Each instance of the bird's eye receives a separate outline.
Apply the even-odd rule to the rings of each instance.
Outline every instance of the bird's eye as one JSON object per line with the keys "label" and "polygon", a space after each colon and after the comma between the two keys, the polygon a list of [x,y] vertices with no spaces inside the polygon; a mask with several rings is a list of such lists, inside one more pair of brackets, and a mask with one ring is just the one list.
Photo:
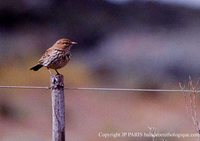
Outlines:
{"label": "bird's eye", "polygon": [[67,46],[68,46],[68,43],[63,43]]}

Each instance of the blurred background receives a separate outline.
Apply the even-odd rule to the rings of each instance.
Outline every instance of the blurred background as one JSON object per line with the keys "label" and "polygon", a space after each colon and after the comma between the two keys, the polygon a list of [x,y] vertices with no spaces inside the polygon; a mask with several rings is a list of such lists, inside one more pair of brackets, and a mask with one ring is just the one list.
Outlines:
{"label": "blurred background", "polygon": [[[65,76],[65,87],[102,87],[127,88],[180,89],[178,83],[186,83],[190,74],[194,80],[198,80],[200,75],[200,57],[199,52],[200,38],[200,0],[81,0],[24,0],[6,1],[0,0],[0,85],[16,85],[49,86],[49,74],[44,68],[37,72],[29,71],[29,68],[36,64],[38,60],[47,48],[48,48],[57,40],[64,37],[68,38],[79,43],[79,44],[72,49],[72,61],[65,67],[59,71]],[[196,131],[190,116],[187,112],[183,94],[179,93],[147,93],[125,92],[105,92],[83,91],[65,91],[66,105],[66,137],[68,141],[104,141],[105,139],[98,136],[99,132],[107,133],[124,132],[149,132],[148,127],[155,127],[159,132],[182,133],[195,133]],[[47,141],[51,140],[51,98],[49,90],[28,90],[0,89],[0,141]],[[151,141],[153,138],[111,138],[108,140],[139,141]],[[196,138],[164,138],[168,141],[191,141],[196,140]]]}

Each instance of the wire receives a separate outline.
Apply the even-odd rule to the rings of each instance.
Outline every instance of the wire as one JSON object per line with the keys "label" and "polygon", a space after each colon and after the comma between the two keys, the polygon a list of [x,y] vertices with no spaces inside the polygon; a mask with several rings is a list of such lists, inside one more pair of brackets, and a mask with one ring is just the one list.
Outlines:
{"label": "wire", "polygon": [[[134,89],[118,88],[66,88],[64,89],[71,90],[81,90],[96,91],[128,91],[132,92],[130,91],[135,92],[195,92],[192,90],[178,90],[172,89],[174,90],[162,89]],[[196,92],[200,92],[200,91],[196,91]]]}
{"label": "wire", "polygon": [[0,86],[0,88],[7,88],[20,89],[51,89],[49,87],[45,87],[35,86]]}
{"label": "wire", "polygon": [[[120,91],[135,92],[172,92],[170,93],[177,92],[189,92],[187,93],[194,92],[200,92],[198,89],[198,91],[190,90],[183,90],[179,89],[181,90],[171,89],[172,90],[168,89],[136,89],[132,88],[134,89],[118,88],[91,88],[87,87],[89,88],[64,88],[67,90],[78,90],[93,91]],[[18,89],[50,89],[50,87],[40,86],[0,86],[0,88],[5,88],[9,89],[7,88]]]}

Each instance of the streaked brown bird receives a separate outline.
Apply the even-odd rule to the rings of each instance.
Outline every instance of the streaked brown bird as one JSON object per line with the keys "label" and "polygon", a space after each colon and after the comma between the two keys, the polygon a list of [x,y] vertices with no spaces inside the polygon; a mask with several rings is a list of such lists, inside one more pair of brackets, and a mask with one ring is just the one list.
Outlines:
{"label": "streaked brown bird", "polygon": [[33,66],[35,67],[30,68],[30,70],[37,71],[41,68],[44,67],[46,67],[48,70],[50,74],[52,74],[50,70],[48,69],[54,69],[58,75],[60,73],[56,70],[63,67],[70,61],[71,55],[70,50],[73,45],[77,44],[77,43],[72,41],[68,39],[66,39],[62,38],[64,39],[59,39],[53,46],[46,50],[46,51],[39,60],[37,65]]}

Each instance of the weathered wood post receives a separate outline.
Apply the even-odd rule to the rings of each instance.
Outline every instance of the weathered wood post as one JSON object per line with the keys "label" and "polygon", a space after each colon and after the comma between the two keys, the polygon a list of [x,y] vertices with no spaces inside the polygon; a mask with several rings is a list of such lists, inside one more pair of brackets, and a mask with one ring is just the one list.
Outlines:
{"label": "weathered wood post", "polygon": [[52,106],[52,141],[65,141],[65,112],[64,95],[64,79],[63,75],[58,74],[60,75],[52,75],[50,79],[51,79],[51,88]]}

